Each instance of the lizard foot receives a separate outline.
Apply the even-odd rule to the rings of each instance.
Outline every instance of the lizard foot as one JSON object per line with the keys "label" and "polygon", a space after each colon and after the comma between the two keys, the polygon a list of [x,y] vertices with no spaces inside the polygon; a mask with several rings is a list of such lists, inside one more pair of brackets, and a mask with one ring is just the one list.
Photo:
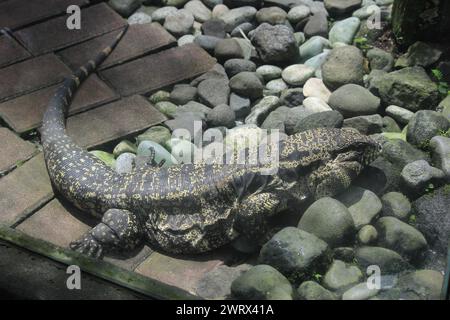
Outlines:
{"label": "lizard foot", "polygon": [[100,258],[103,252],[103,247],[100,243],[100,242],[95,239],[90,232],[88,232],[81,238],[71,243],[70,246],[71,249],[80,253],[85,254],[89,256],[97,259]]}

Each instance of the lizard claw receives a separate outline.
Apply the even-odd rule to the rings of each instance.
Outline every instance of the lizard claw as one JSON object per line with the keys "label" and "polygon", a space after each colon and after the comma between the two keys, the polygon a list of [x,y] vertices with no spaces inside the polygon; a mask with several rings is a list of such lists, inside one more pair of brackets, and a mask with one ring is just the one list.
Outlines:
{"label": "lizard claw", "polygon": [[100,258],[103,252],[103,247],[90,233],[85,234],[82,238],[72,242],[70,245],[70,248],[75,251],[86,255],[97,259]]}

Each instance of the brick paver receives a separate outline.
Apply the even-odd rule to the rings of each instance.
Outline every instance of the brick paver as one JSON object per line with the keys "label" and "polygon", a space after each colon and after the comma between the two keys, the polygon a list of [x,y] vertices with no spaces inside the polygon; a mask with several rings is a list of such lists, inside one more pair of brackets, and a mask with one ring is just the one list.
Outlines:
{"label": "brick paver", "polygon": [[10,99],[20,95],[46,87],[62,81],[66,75],[70,74],[70,69],[53,54],[49,54],[31,59],[0,69],[0,101]]}
{"label": "brick paver", "polygon": [[[57,85],[46,88],[0,103],[0,115],[9,126],[19,133],[23,133],[36,128],[40,126],[43,115],[49,101],[59,85]],[[116,100],[120,97],[108,86],[94,74],[85,81],[77,92],[71,105],[69,111],[69,115],[79,113],[105,103]]]}
{"label": "brick paver", "polygon": [[22,139],[8,129],[6,128],[0,128],[0,174],[1,174],[13,168],[21,162],[27,160],[33,156],[37,152],[37,148],[31,143]]}
{"label": "brick paver", "polygon": [[132,252],[129,257],[118,256],[114,257],[115,256],[108,255],[104,257],[104,260],[109,262],[117,266],[127,270],[132,271],[146,259],[147,259],[149,255],[153,252],[148,246],[145,246],[137,252]]}
{"label": "brick paver", "polygon": [[12,38],[8,36],[0,36],[0,68],[5,66],[25,59],[31,57],[31,54],[24,49],[17,41]]}
{"label": "brick paver", "polygon": [[47,204],[42,208],[17,226],[16,229],[17,229],[33,237],[44,240],[63,247],[68,247],[71,242],[79,238],[95,224],[94,219],[88,219],[89,214],[80,215],[77,210],[73,208],[70,205],[66,208],[59,200],[55,199]]}
{"label": "brick paver", "polygon": [[102,3],[82,10],[81,14],[82,18],[82,27],[78,30],[71,30],[67,28],[66,23],[67,16],[61,16],[14,32],[14,34],[24,45],[27,49],[35,55],[38,55],[67,47],[82,41],[87,40],[114,30],[123,28],[127,23],[124,19],[113,10],[106,3]]}
{"label": "brick paver", "polygon": [[[116,64],[125,62],[130,60],[169,46],[176,43],[176,39],[171,35],[158,23],[152,23],[148,24],[139,24],[131,25],[118,45],[99,69],[106,68]],[[87,62],[107,46],[111,44],[119,31],[115,31],[60,51],[58,54],[66,64],[74,70]]]}
{"label": "brick paver", "polygon": [[147,93],[183,80],[189,79],[199,75],[211,69],[215,63],[216,60],[200,47],[194,44],[190,44],[170,49],[129,62],[100,72],[100,75],[112,85],[121,95],[126,96],[138,93]]}
{"label": "brick paver", "polygon": [[53,197],[53,193],[48,175],[46,169],[42,152],[28,161],[4,177],[0,178],[0,223],[4,223],[8,225],[13,225],[47,202]]}
{"label": "brick paver", "polygon": [[138,95],[122,99],[71,117],[67,120],[67,132],[73,138],[75,142],[84,147],[91,148],[141,131],[166,120],[167,118],[150,104],[147,99]]}
{"label": "brick paver", "polygon": [[65,12],[69,5],[77,5],[81,6],[89,3],[89,0],[13,0],[9,0],[7,1],[0,2],[0,28],[5,27],[12,29],[26,25]]}

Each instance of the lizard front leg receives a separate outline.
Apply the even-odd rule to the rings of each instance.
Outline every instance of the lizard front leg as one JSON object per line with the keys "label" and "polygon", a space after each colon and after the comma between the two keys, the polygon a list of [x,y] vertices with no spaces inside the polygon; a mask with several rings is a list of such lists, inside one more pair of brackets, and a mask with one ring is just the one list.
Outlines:
{"label": "lizard front leg", "polygon": [[99,258],[105,250],[111,250],[126,251],[135,249],[143,241],[143,229],[140,221],[137,215],[127,210],[115,209],[110,209],[103,215],[102,222],[86,233],[82,238],[71,243],[69,248],[88,255],[92,257]]}

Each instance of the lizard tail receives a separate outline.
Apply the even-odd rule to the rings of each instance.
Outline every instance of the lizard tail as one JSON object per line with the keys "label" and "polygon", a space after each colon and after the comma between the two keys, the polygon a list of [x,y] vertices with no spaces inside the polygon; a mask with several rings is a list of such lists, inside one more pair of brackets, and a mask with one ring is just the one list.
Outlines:
{"label": "lizard tail", "polygon": [[50,139],[59,133],[63,134],[65,130],[65,117],[69,106],[76,91],[87,77],[95,71],[98,66],[105,60],[121,40],[127,29],[126,26],[117,36],[112,44],[101,51],[94,60],[89,60],[86,64],[77,69],[73,74],[65,78],[62,85],[57,90],[57,91],[50,101],[44,115],[42,125],[40,130],[43,143],[47,140]]}

